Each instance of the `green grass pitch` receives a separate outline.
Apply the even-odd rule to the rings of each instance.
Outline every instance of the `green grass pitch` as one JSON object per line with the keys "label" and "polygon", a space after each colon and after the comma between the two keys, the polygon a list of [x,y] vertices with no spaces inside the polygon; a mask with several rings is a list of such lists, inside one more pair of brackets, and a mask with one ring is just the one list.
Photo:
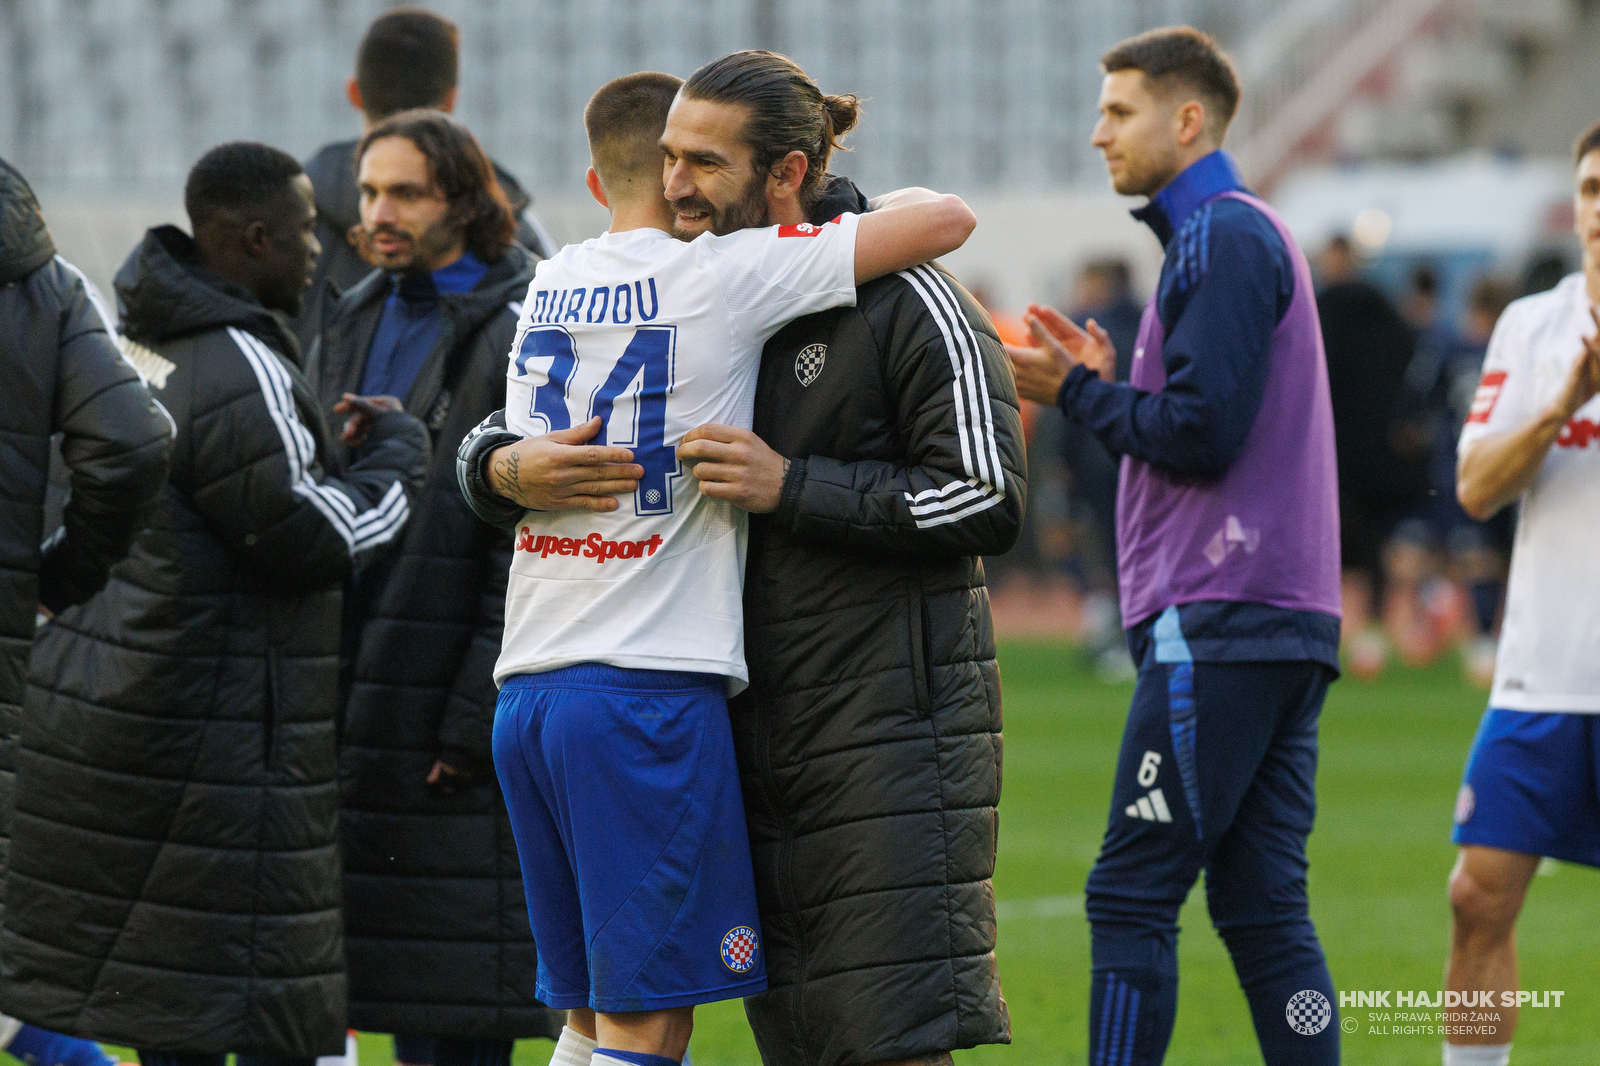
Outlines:
{"label": "green grass pitch", "polygon": [[[1455,854],[1448,837],[1462,766],[1485,701],[1482,693],[1463,684],[1453,659],[1426,671],[1393,669],[1373,685],[1343,678],[1332,687],[1322,720],[1318,820],[1311,842],[1311,905],[1338,989],[1439,990],[1450,922],[1444,885]],[[1013,1044],[956,1054],[958,1066],[1054,1066],[1087,1062],[1088,930],[1079,901],[1104,827],[1118,743],[1132,687],[1102,685],[1081,667],[1078,653],[1062,645],[1008,643],[1001,649],[1006,745],[996,892],[1002,907],[998,950],[1002,983],[1013,1019]],[[1588,868],[1557,865],[1535,880],[1519,930],[1523,988],[1565,990],[1560,1009],[1524,1009],[1513,1059],[1516,1066],[1600,1062],[1600,882]],[[1232,1066],[1260,1061],[1249,1014],[1228,958],[1205,913],[1203,886],[1198,884],[1182,916],[1180,1009],[1167,1063],[1176,1066]],[[1425,1066],[1438,1062],[1440,1037],[1374,1034],[1374,1011],[1345,1008],[1335,1016],[1356,1018],[1359,1032],[1343,1037],[1343,1061],[1354,1066]],[[737,1005],[723,1003],[701,1011],[691,1051],[699,1066],[745,1066],[759,1061]]]}
{"label": "green grass pitch", "polygon": [[[1439,990],[1449,931],[1445,881],[1455,853],[1447,837],[1462,765],[1484,703],[1484,695],[1461,684],[1453,661],[1425,671],[1393,669],[1373,685],[1345,679],[1333,685],[1322,721],[1318,821],[1311,843],[1310,900],[1337,987],[1344,990]],[[1052,1066],[1087,1062],[1088,938],[1080,895],[1104,825],[1114,762],[1131,686],[1103,685],[1084,669],[1078,653],[1063,645],[1007,643],[1002,650],[1006,748],[996,892],[1002,904],[999,945],[1000,974],[1013,1019],[1013,1045],[957,1053],[958,1066]],[[1559,865],[1536,879],[1519,929],[1523,988],[1565,990],[1560,1009],[1524,1009],[1513,1060],[1516,1066],[1600,1062],[1600,880],[1587,868]],[[1182,917],[1180,1010],[1168,1061],[1173,1066],[1236,1066],[1260,1061],[1246,1007],[1224,948],[1206,919],[1203,889],[1198,885]],[[1439,1062],[1439,1037],[1371,1033],[1373,1010],[1343,1008],[1335,1016],[1359,1021],[1359,1031],[1343,1037],[1343,1060],[1354,1066],[1424,1066]],[[696,1066],[755,1066],[759,1061],[738,1002],[701,1008],[691,1048]],[[369,1035],[362,1040],[362,1066],[388,1066],[389,1038]],[[544,1066],[552,1046],[544,1040],[518,1044],[516,1066]]]}

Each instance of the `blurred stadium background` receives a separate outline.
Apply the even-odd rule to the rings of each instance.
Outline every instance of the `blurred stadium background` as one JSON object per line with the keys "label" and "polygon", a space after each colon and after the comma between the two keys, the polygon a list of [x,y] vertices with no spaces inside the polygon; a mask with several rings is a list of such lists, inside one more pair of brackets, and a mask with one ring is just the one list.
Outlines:
{"label": "blurred stadium background", "polygon": [[[1142,283],[1159,261],[1152,241],[1111,206],[1098,154],[1089,146],[1102,50],[1123,37],[1156,25],[1187,21],[1219,36],[1238,59],[1247,101],[1229,139],[1255,185],[1281,202],[1308,248],[1371,208],[1389,215],[1389,228],[1374,219],[1366,234],[1388,256],[1469,256],[1515,271],[1531,251],[1555,246],[1574,256],[1560,211],[1566,188],[1561,160],[1600,89],[1594,0],[518,0],[444,0],[428,5],[462,26],[461,116],[531,192],[560,239],[591,236],[602,219],[580,185],[587,158],[580,118],[590,91],[609,78],[640,68],[685,73],[720,53],[757,44],[789,53],[830,92],[854,91],[868,100],[865,121],[834,168],[871,190],[918,183],[959,193],[980,205],[984,226],[952,264],[1004,307],[1061,295],[1076,267],[1093,254],[1128,255]],[[147,220],[173,214],[188,167],[208,146],[239,137],[266,141],[302,156],[358,128],[342,90],[364,25],[392,3],[358,0],[6,0],[1,5],[0,148],[45,195],[58,236],[92,276],[107,277]]]}
{"label": "blurred stadium background", "polygon": [[[1391,436],[1395,427],[1416,429],[1429,475],[1411,486],[1414,523],[1396,532],[1371,575],[1352,670],[1330,698],[1325,718],[1321,816],[1313,844],[1313,901],[1340,988],[1438,989],[1448,927],[1444,894],[1451,801],[1482,702],[1483,656],[1492,650],[1507,527],[1459,536],[1459,517],[1443,516],[1462,381],[1474,385],[1483,342],[1504,299],[1545,288],[1579,264],[1570,203],[1570,141],[1600,116],[1600,0],[441,0],[427,4],[462,27],[460,115],[535,196],[536,208],[559,241],[581,240],[603,229],[604,216],[583,191],[582,104],[605,79],[640,68],[687,73],[720,53],[758,45],[789,53],[829,91],[863,96],[865,120],[833,167],[873,192],[915,183],[963,194],[979,213],[980,230],[948,264],[994,311],[1004,330],[1031,299],[1086,313],[1146,296],[1160,262],[1158,245],[1110,191],[1090,142],[1102,51],[1123,36],[1183,21],[1217,34],[1239,62],[1247,99],[1228,140],[1253,184],[1279,207],[1309,255],[1347,236],[1356,276],[1383,292],[1412,332],[1397,366],[1377,369],[1415,402],[1343,431]],[[182,177],[204,149],[225,140],[259,139],[303,156],[360,128],[342,90],[366,22],[393,4],[367,0],[0,0],[0,152],[35,183],[61,250],[104,288],[147,225],[181,219]],[[1016,1046],[957,1057],[963,1062],[1083,1062],[1088,943],[1079,894],[1098,839],[1128,690],[1120,657],[1094,459],[1051,411],[1032,418],[1030,526],[1016,552],[990,564],[1006,684],[1008,754],[1000,871],[1002,975],[1014,1014]],[[1525,1012],[1518,1063],[1600,1062],[1600,957],[1592,941],[1596,881],[1587,870],[1547,866],[1522,925],[1524,987],[1567,989],[1561,1010]],[[1189,914],[1183,1000],[1171,1063],[1255,1062],[1248,1017],[1222,949],[1198,909]],[[703,1066],[757,1061],[735,1003],[705,1011],[693,1052]],[[1350,1063],[1436,1062],[1437,1038],[1358,1034],[1345,1038]],[[386,1037],[362,1041],[367,1066],[389,1061]],[[542,1062],[547,1045],[528,1044],[520,1060]]]}

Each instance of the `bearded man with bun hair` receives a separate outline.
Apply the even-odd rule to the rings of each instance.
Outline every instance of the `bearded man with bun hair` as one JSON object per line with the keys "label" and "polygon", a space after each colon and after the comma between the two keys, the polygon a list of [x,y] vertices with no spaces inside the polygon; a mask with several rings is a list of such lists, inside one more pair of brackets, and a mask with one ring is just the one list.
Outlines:
{"label": "bearded man with bun hair", "polygon": [[[948,1065],[952,1049],[1009,1041],[1011,1028],[996,968],[993,875],[1000,776],[1000,689],[981,556],[1008,551],[1019,531],[1026,486],[1020,419],[1011,373],[989,317],[946,272],[926,264],[857,286],[855,304],[804,315],[764,344],[749,429],[711,424],[692,429],[676,452],[705,495],[750,511],[743,612],[748,688],[729,703],[750,842],[769,988],[744,1001],[765,1066]],[[914,189],[868,201],[849,181],[826,173],[832,152],[859,117],[854,97],[825,95],[791,60],[769,51],[727,55],[692,74],[671,108],[662,140],[673,232],[683,238],[774,224],[793,239],[820,239],[831,221],[926,194]],[[575,445],[561,433],[523,439],[487,426],[463,448],[457,469],[475,505],[548,510],[626,508],[640,483],[614,449]],[[495,464],[496,454],[520,456],[514,476]]]}
{"label": "bearded man with bun hair", "polygon": [[[1018,404],[1002,348],[989,317],[949,274],[929,263],[859,287],[856,306],[802,317],[765,345],[751,432],[706,426],[679,450],[686,459],[717,459],[732,500],[753,513],[745,589],[745,624],[751,688],[731,703],[767,951],[769,989],[745,1002],[766,1066],[950,1063],[949,1051],[1011,1039],[994,953],[993,875],[1001,765],[1001,697],[981,556],[1005,553],[1020,531],[1026,478]],[[742,52],[700,68],[686,83],[664,139],[672,165],[667,190],[681,235],[742,223],[821,224],[845,210],[888,207],[889,195],[866,205],[852,183],[826,174],[832,152],[861,116],[856,97],[825,95],[791,60],[766,52]],[[749,168],[739,202],[719,207],[730,174],[696,158],[714,129],[718,147]],[[805,172],[792,198],[773,196],[791,169]]]}

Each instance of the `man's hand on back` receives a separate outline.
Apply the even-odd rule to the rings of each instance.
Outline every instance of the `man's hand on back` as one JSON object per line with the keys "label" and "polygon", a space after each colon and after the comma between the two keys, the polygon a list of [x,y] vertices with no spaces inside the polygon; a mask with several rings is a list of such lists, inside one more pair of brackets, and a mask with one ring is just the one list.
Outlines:
{"label": "man's hand on back", "polygon": [[749,512],[769,513],[777,509],[789,463],[750,430],[707,423],[690,430],[677,450],[678,459],[693,464],[692,473],[699,480],[701,493],[711,498],[728,501]]}
{"label": "man's hand on back", "polygon": [[547,511],[571,510],[614,511],[620,505],[616,497],[633,494],[644,472],[642,467],[633,463],[633,453],[627,448],[584,444],[599,432],[602,421],[597,417],[577,427],[519,441],[496,449],[488,457],[488,485],[498,494],[529,509]]}
{"label": "man's hand on back", "polygon": [[1012,362],[1019,395],[1035,402],[1054,406],[1066,377],[1074,366],[1082,364],[1108,382],[1115,379],[1115,348],[1109,336],[1091,319],[1086,330],[1052,308],[1030,303],[1025,319],[1038,347],[1006,345],[1005,349]]}

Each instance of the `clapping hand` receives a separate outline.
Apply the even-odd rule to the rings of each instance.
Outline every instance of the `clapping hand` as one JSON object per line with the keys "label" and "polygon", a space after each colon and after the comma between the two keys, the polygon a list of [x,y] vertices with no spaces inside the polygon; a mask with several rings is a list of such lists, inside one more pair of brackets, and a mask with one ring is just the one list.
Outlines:
{"label": "clapping hand", "polygon": [[1115,347],[1107,333],[1091,318],[1084,329],[1055,309],[1031,303],[1023,320],[1035,339],[1037,346],[1005,345],[1006,351],[1012,362],[1019,395],[1026,399],[1053,406],[1057,401],[1062,385],[1073,367],[1082,364],[1108,382],[1115,379]]}
{"label": "clapping hand", "polygon": [[1600,312],[1591,306],[1590,315],[1596,326],[1596,333],[1583,339],[1584,351],[1575,362],[1570,370],[1558,402],[1563,423],[1571,419],[1579,409],[1600,392]]}

